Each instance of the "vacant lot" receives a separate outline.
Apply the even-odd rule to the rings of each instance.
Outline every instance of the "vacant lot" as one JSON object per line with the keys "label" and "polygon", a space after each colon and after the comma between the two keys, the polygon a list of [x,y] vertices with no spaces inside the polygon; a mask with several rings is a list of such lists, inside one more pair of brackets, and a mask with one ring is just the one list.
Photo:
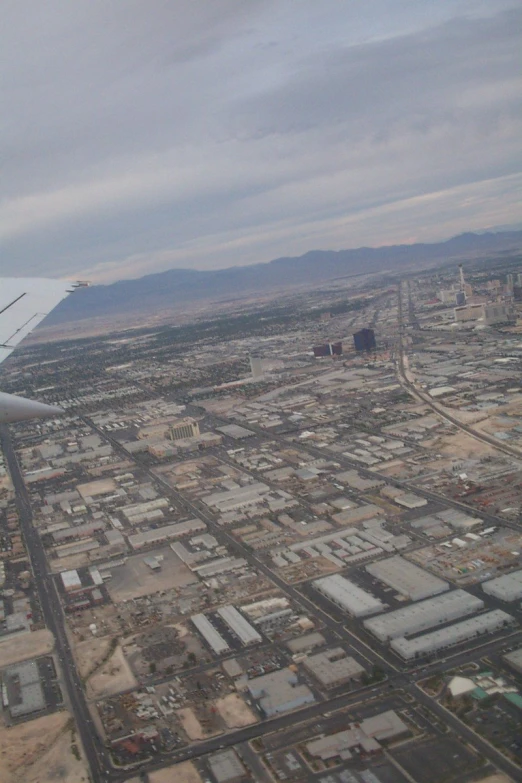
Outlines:
{"label": "vacant lot", "polygon": [[[201,783],[201,778],[196,768],[192,762],[186,761],[152,772],[148,775],[150,783]],[[134,777],[125,783],[140,783],[139,778]]]}
{"label": "vacant lot", "polygon": [[35,658],[50,653],[54,647],[54,638],[51,632],[46,629],[36,631],[17,634],[10,638],[0,641],[0,668],[30,658]]}
{"label": "vacant lot", "polygon": [[420,742],[409,743],[390,751],[390,755],[396,758],[400,765],[419,783],[439,783],[443,780],[447,783],[461,783],[465,778],[467,774],[478,767],[479,761],[476,755],[458,741],[450,738],[431,739]]}
{"label": "vacant lot", "polygon": [[78,759],[72,749],[73,742],[80,751],[78,737],[73,738],[71,717],[68,712],[63,711],[7,728],[0,723],[0,783],[51,783],[56,780],[65,783],[81,783],[89,779],[82,757]]}
{"label": "vacant lot", "polygon": [[137,686],[137,681],[132,672],[126,660],[121,647],[118,645],[111,656],[89,679],[87,685],[87,696],[92,699],[99,699],[107,697]]}
{"label": "vacant lot", "polygon": [[[145,554],[130,557],[124,565],[113,569],[111,579],[107,584],[108,591],[113,601],[118,602],[162,591],[166,591],[175,587],[181,587],[198,581],[197,579],[168,546]],[[144,562],[144,558],[150,556],[163,556],[160,570],[153,570]]]}
{"label": "vacant lot", "polygon": [[100,638],[96,636],[92,636],[85,641],[75,644],[73,648],[74,655],[80,677],[84,678],[93,672],[108,652],[111,644],[111,638],[106,636]]}
{"label": "vacant lot", "polygon": [[238,728],[250,725],[257,722],[258,719],[242,699],[237,694],[233,693],[221,699],[216,702],[216,708],[226,724],[228,728]]}

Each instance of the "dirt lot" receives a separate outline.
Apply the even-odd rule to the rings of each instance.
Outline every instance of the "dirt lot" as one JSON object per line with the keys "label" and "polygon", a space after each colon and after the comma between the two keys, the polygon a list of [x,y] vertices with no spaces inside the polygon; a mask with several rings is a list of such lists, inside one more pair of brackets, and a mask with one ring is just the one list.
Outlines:
{"label": "dirt lot", "polygon": [[83,499],[90,497],[94,497],[101,494],[107,494],[114,491],[117,487],[116,482],[112,479],[101,479],[96,481],[86,483],[77,486],[77,490]]}
{"label": "dirt lot", "polygon": [[475,783],[511,783],[511,779],[502,774],[494,774],[476,781]]}
{"label": "dirt lot", "polygon": [[[148,553],[130,557],[125,565],[114,569],[111,580],[106,584],[112,600],[116,603],[141,596],[171,589],[175,587],[183,587],[198,580],[168,546]],[[146,556],[159,556],[163,555],[162,568],[158,571],[153,571],[143,562]]]}
{"label": "dirt lot", "polygon": [[482,442],[463,432],[459,432],[454,435],[442,437],[438,443],[437,448],[440,453],[449,455],[455,459],[478,457],[489,455],[494,455],[498,452],[492,447]]}
{"label": "dirt lot", "polygon": [[[0,723],[0,783],[52,783],[57,780],[63,783],[80,783],[89,779],[83,760],[77,760],[71,748],[73,738],[70,725],[70,714],[64,711],[56,713],[8,728]],[[73,742],[80,747],[76,736]]]}
{"label": "dirt lot", "polygon": [[51,632],[46,629],[35,631],[33,632],[16,634],[13,638],[4,640],[0,642],[0,668],[30,658],[35,658],[49,653],[53,650],[54,644],[54,638]]}
{"label": "dirt lot", "polygon": [[250,725],[257,722],[257,717],[237,694],[233,693],[223,698],[218,700],[215,705],[219,713],[225,722],[228,728],[238,728]]}
{"label": "dirt lot", "polygon": [[124,656],[121,646],[118,646],[110,658],[88,681],[86,690],[88,698],[97,699],[105,698],[123,691],[137,686],[137,681],[132,672]]}
{"label": "dirt lot", "polygon": [[178,710],[177,715],[187,736],[192,740],[198,740],[202,739],[206,736],[200,723],[192,708],[184,708]]}
{"label": "dirt lot", "polygon": [[[201,778],[196,768],[192,762],[187,761],[149,773],[149,779],[150,783],[201,783]],[[125,783],[141,783],[136,776],[129,780]]]}
{"label": "dirt lot", "polygon": [[201,724],[194,710],[189,707],[188,707],[177,710],[177,716],[185,732],[190,740],[198,740],[214,736],[222,732],[218,729],[214,731],[206,730]]}
{"label": "dirt lot", "polygon": [[73,651],[79,673],[82,678],[90,674],[108,652],[111,641],[111,637],[97,637],[93,636],[85,641],[74,645]]}

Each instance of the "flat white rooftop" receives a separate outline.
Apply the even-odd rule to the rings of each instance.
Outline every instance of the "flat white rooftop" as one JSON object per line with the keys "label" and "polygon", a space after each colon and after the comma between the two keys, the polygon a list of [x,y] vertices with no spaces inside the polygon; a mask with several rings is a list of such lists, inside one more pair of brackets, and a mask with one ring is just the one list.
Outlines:
{"label": "flat white rooftop", "polygon": [[391,587],[399,593],[415,601],[433,596],[449,590],[449,584],[443,580],[437,577],[399,556],[394,556],[365,566],[366,571],[380,581]]}
{"label": "flat white rooftop", "polygon": [[320,578],[313,582],[314,587],[322,594],[345,611],[355,617],[359,617],[377,613],[384,610],[385,606],[382,602],[370,593],[362,589],[352,582],[338,574]]}
{"label": "flat white rooftop", "polygon": [[484,606],[484,601],[462,590],[455,590],[410,605],[382,615],[365,620],[363,624],[375,637],[384,642],[402,636],[406,636],[417,633],[480,611]]}

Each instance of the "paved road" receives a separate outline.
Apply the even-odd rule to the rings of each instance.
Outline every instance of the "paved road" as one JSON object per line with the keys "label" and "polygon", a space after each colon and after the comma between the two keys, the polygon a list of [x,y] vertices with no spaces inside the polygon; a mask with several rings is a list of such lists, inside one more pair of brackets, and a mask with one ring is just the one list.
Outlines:
{"label": "paved road", "polygon": [[[473,428],[465,424],[438,406],[429,395],[421,390],[407,378],[405,370],[405,356],[403,342],[403,329],[402,296],[401,284],[399,282],[398,289],[399,346],[397,368],[399,381],[415,398],[425,403],[438,415],[465,433],[505,454],[518,460],[522,459],[522,451],[515,447],[502,443],[497,439]],[[410,319],[413,306],[410,295],[409,302]]]}
{"label": "paved road", "polygon": [[101,783],[105,778],[103,768],[108,766],[104,747],[94,729],[84,696],[82,684],[77,671],[65,629],[65,625],[60,603],[52,576],[48,574],[46,555],[39,536],[32,523],[32,512],[28,493],[24,483],[8,429],[5,425],[0,425],[0,442],[9,470],[15,491],[21,529],[31,563],[44,621],[55,638],[56,649],[61,665],[66,693],[70,708],[75,720],[90,768],[93,783]]}
{"label": "paved road", "polygon": [[[364,657],[387,670],[387,682],[362,690],[366,699],[378,698],[388,694],[390,687],[399,687],[410,693],[415,700],[428,708],[461,737],[479,749],[484,756],[490,759],[503,771],[515,780],[522,780],[519,769],[492,746],[431,698],[416,685],[416,681],[470,661],[470,650],[452,656],[448,654],[446,661],[438,661],[413,670],[407,673],[401,672],[344,627],[342,621],[337,620],[311,601],[298,589],[289,585],[281,579],[249,550],[236,541],[229,533],[217,524],[215,518],[201,503],[195,504],[173,489],[167,482],[138,460],[136,464],[148,473],[152,480],[160,484],[178,507],[205,520],[218,539],[225,542],[232,552],[239,554],[278,585],[282,591],[321,620],[332,633],[349,644]],[[323,715],[325,710],[331,711],[349,706],[361,698],[361,690],[351,692],[307,707],[296,714],[284,715],[279,718],[259,724],[176,751],[170,758],[170,763],[201,757],[220,748],[249,740],[269,732],[281,730],[302,721]],[[476,649],[481,657],[489,653],[498,651],[507,642],[505,638],[487,642]],[[132,458],[118,442],[93,424],[92,420],[84,418],[85,422],[106,439],[110,440],[114,447],[128,458]],[[166,766],[164,761],[146,766],[148,770]],[[522,632],[517,632],[512,639],[522,638]],[[447,502],[445,498],[435,496],[439,502]],[[375,476],[375,472],[367,471],[368,475]]]}

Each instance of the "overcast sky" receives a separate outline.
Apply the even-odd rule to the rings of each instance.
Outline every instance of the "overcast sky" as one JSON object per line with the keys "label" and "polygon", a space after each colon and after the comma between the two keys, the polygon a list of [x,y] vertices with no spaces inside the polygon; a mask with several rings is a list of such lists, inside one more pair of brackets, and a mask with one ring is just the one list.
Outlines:
{"label": "overcast sky", "polygon": [[266,261],[315,249],[331,249],[444,239],[460,232],[520,222],[522,123],[521,97],[522,5],[519,0],[44,0],[2,0],[2,199],[0,271],[4,274],[84,277],[100,283],[176,267],[207,269]]}

